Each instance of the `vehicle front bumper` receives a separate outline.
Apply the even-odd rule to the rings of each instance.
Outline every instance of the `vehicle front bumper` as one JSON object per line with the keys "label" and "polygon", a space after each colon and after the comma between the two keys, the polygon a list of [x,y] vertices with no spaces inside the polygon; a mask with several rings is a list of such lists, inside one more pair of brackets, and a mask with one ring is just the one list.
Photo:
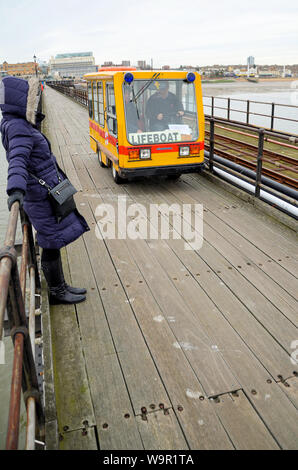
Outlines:
{"label": "vehicle front bumper", "polygon": [[195,163],[197,164],[191,163],[193,164],[173,165],[169,166],[151,167],[129,168],[119,168],[119,175],[124,178],[146,176],[152,176],[171,175],[175,175],[185,173],[190,173],[197,172],[201,171],[204,167],[204,163]]}

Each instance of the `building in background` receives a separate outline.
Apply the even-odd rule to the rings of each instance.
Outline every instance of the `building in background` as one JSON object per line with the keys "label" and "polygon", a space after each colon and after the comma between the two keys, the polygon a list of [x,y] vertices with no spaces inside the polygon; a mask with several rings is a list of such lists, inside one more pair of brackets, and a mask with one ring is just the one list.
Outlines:
{"label": "building in background", "polygon": [[53,77],[58,75],[62,78],[75,78],[79,79],[83,77],[84,74],[96,72],[97,69],[95,64],[95,60],[92,52],[82,52],[78,53],[72,53],[58,54],[50,59],[49,64],[50,73]]}
{"label": "building in background", "polygon": [[144,60],[139,60],[137,63],[137,67],[140,69],[145,70],[147,68],[146,63],[146,61]]}
{"label": "building in background", "polygon": [[254,68],[255,66],[255,58],[253,56],[249,56],[247,59],[247,64],[249,68]]}
{"label": "building in background", "polygon": [[130,67],[131,63],[129,60],[122,60],[122,61],[121,65],[126,67]]}
{"label": "building in background", "polygon": [[23,77],[27,77],[33,75],[35,75],[36,71],[40,73],[40,70],[39,65],[34,62],[27,62],[23,63],[9,64],[6,61],[2,63],[4,64],[0,64],[0,71],[3,76],[2,72],[4,72],[8,75],[18,76]]}
{"label": "building in background", "polygon": [[109,67],[114,65],[112,61],[106,61],[100,66],[105,67]]}

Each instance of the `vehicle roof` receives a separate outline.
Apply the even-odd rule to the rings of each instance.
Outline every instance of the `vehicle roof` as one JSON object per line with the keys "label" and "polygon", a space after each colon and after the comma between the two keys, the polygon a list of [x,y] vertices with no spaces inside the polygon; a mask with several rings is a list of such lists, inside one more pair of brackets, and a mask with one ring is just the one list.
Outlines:
{"label": "vehicle roof", "polygon": [[[123,75],[127,72],[131,73],[136,77],[140,76],[144,78],[151,78],[153,74],[158,73],[160,74],[159,79],[168,78],[172,75],[176,78],[184,78],[189,71],[187,70],[180,71],[182,70],[134,70],[129,69],[125,70],[106,70],[93,73],[89,73],[84,75],[84,79],[89,80],[100,79],[98,78],[104,79],[108,79],[117,75]],[[198,72],[192,72],[198,75]]]}

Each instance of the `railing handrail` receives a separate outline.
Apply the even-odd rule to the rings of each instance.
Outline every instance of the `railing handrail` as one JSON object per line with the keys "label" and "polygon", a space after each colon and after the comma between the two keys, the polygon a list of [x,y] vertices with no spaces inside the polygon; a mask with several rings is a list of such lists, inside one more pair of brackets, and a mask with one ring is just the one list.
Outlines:
{"label": "railing handrail", "polygon": [[[34,450],[36,434],[42,442],[44,438],[44,415],[42,402],[38,384],[35,362],[35,327],[36,291],[40,289],[40,280],[35,251],[34,241],[31,223],[25,213],[19,206],[19,202],[17,201],[12,204],[4,245],[0,251],[0,340],[2,340],[5,309],[7,312],[11,335],[14,345],[14,355],[12,375],[6,447],[7,450],[17,450],[18,446],[20,415],[21,391],[22,389],[27,410],[27,423],[26,450]],[[21,259],[20,276],[17,261],[17,253],[15,249],[16,241],[16,232],[19,213],[21,217],[23,235]],[[25,312],[26,277],[27,268],[29,270],[30,290],[29,324]]]}
{"label": "railing handrail", "polygon": [[[215,96],[213,95],[204,95],[205,98],[213,98],[227,100],[229,99],[235,101],[245,102],[250,101],[250,103],[263,104],[267,104],[271,106],[272,104],[272,102],[265,102],[261,101],[249,100],[242,99],[230,97]],[[274,102],[275,106],[291,107],[298,108],[298,105],[294,105],[279,103]]]}
{"label": "railing handrail", "polygon": [[[263,162],[268,160],[264,157],[264,151],[265,153],[264,144],[265,140],[270,142],[279,143],[278,141],[274,141],[271,139],[266,138],[266,136],[272,136],[281,139],[286,139],[286,137],[275,132],[270,131],[261,127],[258,128],[237,123],[232,123],[229,121],[228,123],[231,128],[238,129],[249,129],[257,133],[256,137],[258,140],[258,146],[256,149],[255,173],[253,178],[255,186],[255,197],[260,198],[260,191],[262,184],[262,180],[265,177],[266,184],[272,184],[279,188],[277,190],[285,193],[297,200],[297,190],[284,186],[279,183],[274,183],[274,181],[270,183],[268,178],[266,178],[264,174]],[[218,161],[215,148],[215,125],[226,123],[227,125],[227,120],[210,116],[205,116],[210,125],[209,134],[209,153],[208,157],[209,163],[209,169],[212,174],[213,172],[214,162],[216,157]],[[281,142],[280,145],[287,145]],[[298,147],[292,146],[291,147],[296,149]],[[233,130],[229,128],[225,128],[228,130]],[[266,169],[267,173],[270,170]],[[272,176],[273,178],[273,173],[271,171]],[[221,143],[221,147],[224,147]]]}
{"label": "railing handrail", "polygon": [[[226,119],[231,121],[230,116],[230,112],[238,113],[246,115],[246,124],[250,124],[250,116],[260,116],[265,118],[270,119],[270,130],[274,132],[274,124],[275,120],[279,120],[286,121],[293,123],[298,123],[298,120],[290,117],[281,116],[275,114],[276,107],[293,108],[298,109],[298,105],[282,104],[284,103],[267,102],[252,100],[248,100],[230,97],[226,97],[209,95],[204,95],[202,99],[207,98],[211,99],[211,103],[204,103],[204,108],[211,108],[211,117],[216,117],[214,111],[217,110],[221,110],[226,111]],[[250,110],[250,104],[259,104],[271,106],[271,110],[270,114],[255,112]],[[236,101],[246,103],[246,109],[237,109],[231,108],[231,101]],[[215,100],[227,100],[227,106],[225,107],[216,105]]]}
{"label": "railing handrail", "polygon": [[[298,142],[298,137],[294,134],[287,134],[282,132],[272,130],[264,127],[251,124],[246,124],[242,122],[238,121],[228,120],[226,118],[205,114],[205,118],[209,121],[212,117],[213,118],[215,122],[223,123],[227,125],[230,125],[234,127],[238,127],[242,129],[249,130],[257,132],[259,129],[263,129],[265,133],[265,134],[281,139],[287,140],[294,141]],[[293,137],[293,139],[290,138]]]}

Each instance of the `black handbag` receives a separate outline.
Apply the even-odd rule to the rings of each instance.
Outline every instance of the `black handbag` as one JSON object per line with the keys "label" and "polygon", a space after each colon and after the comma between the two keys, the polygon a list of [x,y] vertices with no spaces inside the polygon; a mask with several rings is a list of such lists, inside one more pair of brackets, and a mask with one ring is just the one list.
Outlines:
{"label": "black handbag", "polygon": [[40,185],[45,187],[48,191],[48,196],[54,213],[56,217],[58,223],[66,217],[72,212],[76,209],[76,205],[73,196],[77,191],[76,189],[67,178],[63,180],[60,177],[56,163],[53,161],[57,175],[59,183],[55,187],[51,188],[43,179],[37,177],[29,172],[30,175],[39,182]]}

